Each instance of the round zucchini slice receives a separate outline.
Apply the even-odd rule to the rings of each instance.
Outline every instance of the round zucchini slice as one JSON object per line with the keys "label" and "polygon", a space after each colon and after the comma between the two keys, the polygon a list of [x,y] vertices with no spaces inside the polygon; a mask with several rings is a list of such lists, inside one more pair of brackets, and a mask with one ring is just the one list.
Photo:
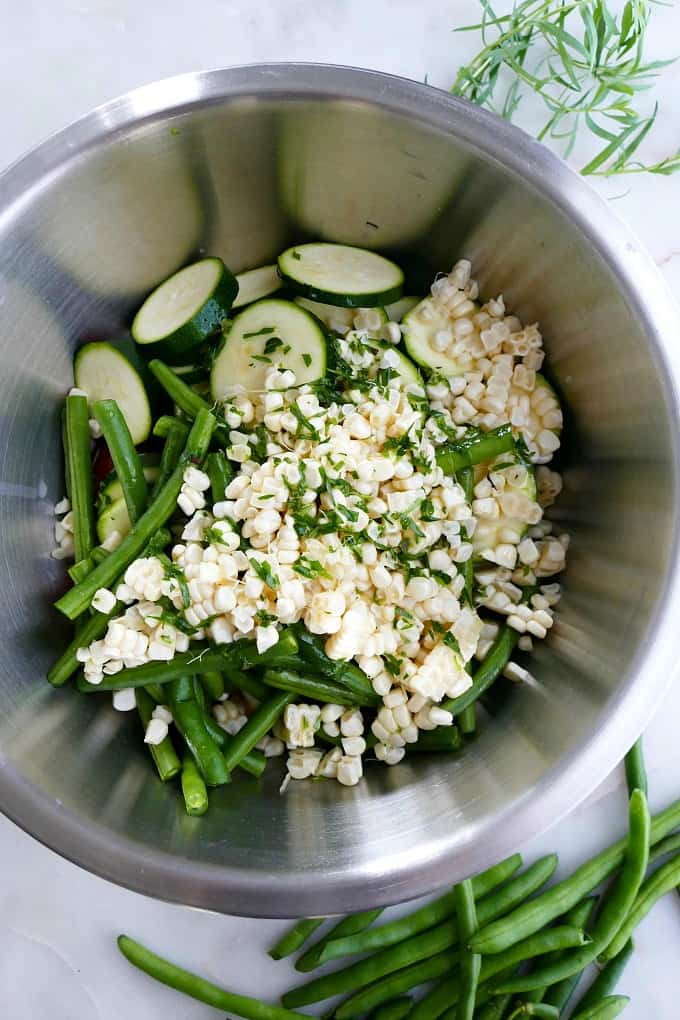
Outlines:
{"label": "round zucchini slice", "polygon": [[376,316],[376,332],[389,320],[385,309],[379,306],[367,308],[343,308],[297,296],[293,301],[308,310],[324,323],[328,328],[337,332],[339,327],[346,329],[366,329],[365,320],[367,316],[370,322]]}
{"label": "round zucchini slice", "polygon": [[[479,519],[472,538],[472,543],[475,556],[479,556],[485,549],[492,549],[502,542],[501,532],[505,530],[511,530],[522,536],[526,533],[528,527],[526,523],[516,518],[502,514],[498,518],[488,519]],[[504,492],[509,493],[515,493],[525,496],[532,501],[537,501],[537,489],[533,468],[526,466],[526,479],[521,485],[511,485],[508,479]],[[492,465],[482,471],[480,477],[495,470]]]}
{"label": "round zucchini slice", "polygon": [[[432,343],[439,330],[450,329],[450,321],[445,311],[437,309],[429,299],[424,299],[404,316],[402,323],[403,342],[410,357],[418,364],[431,371],[449,377],[463,374],[463,368],[456,360],[443,352],[436,351]],[[431,314],[423,315],[425,307],[430,309]]]}
{"label": "round zucchini slice", "polygon": [[100,543],[105,542],[115,530],[123,537],[131,531],[131,523],[124,497],[121,496],[107,507],[98,517],[96,526],[97,536]]}
{"label": "round zucchini slice", "polygon": [[351,246],[319,242],[293,246],[282,253],[278,260],[278,270],[283,280],[296,292],[313,300],[344,308],[365,308],[379,306],[395,301],[401,297],[404,280],[403,271],[393,262],[374,252]]}
{"label": "round zucchini slice", "polygon": [[271,264],[245,271],[236,275],[238,286],[238,293],[232,304],[233,309],[240,308],[271,295],[283,287],[283,282],[279,276],[276,264]]}
{"label": "round zucchini slice", "polygon": [[238,292],[238,282],[219,257],[208,257],[184,268],[160,284],[147,298],[135,316],[131,330],[134,340],[146,349],[147,357],[158,357],[171,363],[185,362],[187,353],[202,343],[220,328]]}
{"label": "round zucchini slice", "polygon": [[410,311],[423,300],[420,296],[405,296],[389,305],[385,309],[389,321],[400,323],[406,314]]}
{"label": "round zucchini slice", "polygon": [[305,309],[292,302],[279,299],[264,299],[249,306],[235,317],[228,330],[223,348],[214,361],[211,373],[211,391],[213,399],[221,400],[233,393],[235,385],[240,385],[248,392],[262,392],[265,388],[265,378],[269,369],[276,366],[294,371],[297,385],[314,382],[325,375],[327,354],[325,333],[320,322]]}
{"label": "round zucchini slice", "polygon": [[147,393],[140,375],[123,353],[108,342],[90,342],[77,351],[74,362],[74,385],[86,393],[90,404],[103,399],[112,399],[116,401],[124,417],[135,446],[148,438],[151,428],[151,415]]}

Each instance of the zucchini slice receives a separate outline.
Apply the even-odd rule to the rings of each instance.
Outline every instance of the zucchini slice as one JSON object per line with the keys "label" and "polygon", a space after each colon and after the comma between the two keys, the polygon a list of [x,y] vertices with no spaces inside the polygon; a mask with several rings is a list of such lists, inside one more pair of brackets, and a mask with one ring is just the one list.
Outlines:
{"label": "zucchini slice", "polygon": [[108,342],[91,342],[80,348],[75,355],[74,368],[75,386],[87,393],[89,404],[102,399],[113,399],[118,403],[129,429],[135,446],[147,439],[151,429],[151,415],[147,393],[140,375],[123,353]]}
{"label": "zucchini slice", "polygon": [[364,328],[362,318],[367,315],[378,317],[380,327],[389,320],[385,309],[379,306],[368,308],[344,308],[298,296],[294,299],[295,303],[305,308],[317,317],[329,328],[337,332],[340,326],[347,330]]}
{"label": "zucchini slice", "polygon": [[405,316],[410,311],[423,300],[420,296],[405,296],[400,299],[387,306],[385,310],[389,321],[400,323]]}
{"label": "zucchini slice", "polygon": [[310,299],[345,308],[365,308],[385,305],[400,298],[403,290],[404,276],[399,266],[382,256],[368,250],[344,245],[318,242],[292,246],[279,256],[278,265],[279,274],[296,292]]}
{"label": "zucchini slice", "polygon": [[[123,495],[121,484],[114,471],[104,481],[100,488],[97,503],[100,515]],[[158,456],[154,454],[140,454],[140,460],[142,461],[144,478],[150,486],[156,481],[160,473]]]}
{"label": "zucchini slice", "polygon": [[236,275],[238,286],[238,293],[232,304],[233,309],[239,308],[271,295],[283,287],[283,282],[278,274],[276,263],[245,271]]}
{"label": "zucchini slice", "polygon": [[147,298],[135,316],[131,330],[134,341],[147,349],[148,357],[158,357],[173,363],[186,361],[186,354],[204,341],[219,329],[237,295],[239,283],[218,257],[208,257],[184,268],[160,284]]}
{"label": "zucchini slice", "polygon": [[[415,362],[431,371],[450,377],[463,374],[464,369],[455,359],[443,352],[437,351],[431,344],[439,330],[450,329],[451,324],[446,311],[440,310],[426,298],[404,315],[402,323],[402,335],[404,344],[409,355]],[[423,314],[425,309],[429,309],[429,313]]]}
{"label": "zucchini slice", "polygon": [[305,309],[292,302],[279,299],[264,299],[249,306],[234,318],[227,333],[224,345],[214,362],[211,373],[211,392],[214,400],[222,400],[233,392],[235,384],[242,386],[246,392],[263,391],[265,387],[265,376],[269,369],[276,366],[294,371],[297,385],[310,383],[322,377],[326,370],[326,340],[323,328],[319,321]]}
{"label": "zucchini slice", "polygon": [[123,537],[131,531],[131,523],[124,497],[121,496],[107,507],[98,517],[96,525],[97,536],[100,543],[105,542],[115,530]]}

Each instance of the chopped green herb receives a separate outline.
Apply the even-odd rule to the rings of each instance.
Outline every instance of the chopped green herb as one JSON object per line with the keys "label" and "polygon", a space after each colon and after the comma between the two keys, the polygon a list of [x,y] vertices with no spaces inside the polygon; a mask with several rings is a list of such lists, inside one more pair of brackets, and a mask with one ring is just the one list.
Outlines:
{"label": "chopped green herb", "polygon": [[252,355],[252,360],[257,361],[261,363],[272,364],[271,358],[265,355]]}
{"label": "chopped green herb", "polygon": [[264,354],[269,354],[273,353],[276,349],[283,346],[283,341],[278,337],[274,336],[267,339],[264,348]]}
{"label": "chopped green herb", "polygon": [[275,327],[264,327],[257,331],[243,334],[243,338],[246,339],[273,334],[275,331]]}
{"label": "chopped green herb", "polygon": [[292,257],[296,260],[301,260],[302,256],[300,254],[296,249],[292,253]]}
{"label": "chopped green herb", "polygon": [[394,677],[398,677],[401,671],[403,660],[393,655],[384,653],[382,656],[387,672]]}
{"label": "chopped green herb", "polygon": [[296,437],[309,439],[317,441],[321,438],[318,431],[307,417],[303,414],[296,401],[291,405],[290,410],[296,419],[298,423],[296,431]]}
{"label": "chopped green herb", "polygon": [[303,353],[302,355],[302,359],[305,365],[308,367],[310,366],[312,359],[311,355],[308,353]]}
{"label": "chopped green herb", "polygon": [[255,616],[255,620],[258,626],[264,627],[277,622],[277,617],[274,615],[269,613],[264,610],[258,610]]}
{"label": "chopped green herb", "polygon": [[250,558],[250,566],[263,582],[268,587],[274,590],[279,587],[279,579],[272,571],[271,566],[267,560],[259,561],[254,558]]}
{"label": "chopped green herb", "polygon": [[322,577],[329,579],[332,577],[329,573],[318,560],[310,559],[302,556],[292,565],[294,571],[304,577],[311,579]]}

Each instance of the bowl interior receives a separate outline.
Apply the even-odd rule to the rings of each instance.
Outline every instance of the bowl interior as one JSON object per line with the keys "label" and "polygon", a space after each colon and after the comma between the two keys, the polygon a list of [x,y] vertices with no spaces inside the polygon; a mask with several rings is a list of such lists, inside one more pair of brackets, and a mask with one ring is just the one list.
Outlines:
{"label": "bowl interior", "polygon": [[[634,242],[578,180],[519,133],[432,90],[377,74],[285,65],[193,76],[145,89],[95,113],[16,165],[0,185],[0,586],[5,607],[0,619],[0,807],[59,851],[106,876],[159,896],[232,912],[272,915],[325,913],[403,899],[477,869],[560,816],[597,783],[634,738],[667,680],[651,639],[669,626],[659,609],[676,554],[675,404],[662,351],[664,325],[672,320],[665,294]],[[391,252],[407,266],[413,293],[461,256],[471,258],[485,297],[500,293],[522,319],[540,322],[549,354],[549,370],[570,409],[563,462],[566,489],[552,516],[572,535],[565,593],[554,632],[531,660],[535,683],[504,690],[484,714],[479,737],[464,755],[369,769],[365,783],[350,791],[331,783],[295,784],[281,797],[276,766],[260,784],[245,776],[212,795],[206,818],[186,818],[175,789],[163,787],[152,774],[136,719],[113,712],[108,699],[49,689],[43,674],[70,634],[50,604],[63,587],[63,567],[49,557],[53,542],[52,504],[63,496],[59,403],[72,381],[72,354],[82,340],[120,336],[145,292],[176,268],[203,252],[219,255],[236,271],[270,261],[284,245],[307,238],[334,239]]]}

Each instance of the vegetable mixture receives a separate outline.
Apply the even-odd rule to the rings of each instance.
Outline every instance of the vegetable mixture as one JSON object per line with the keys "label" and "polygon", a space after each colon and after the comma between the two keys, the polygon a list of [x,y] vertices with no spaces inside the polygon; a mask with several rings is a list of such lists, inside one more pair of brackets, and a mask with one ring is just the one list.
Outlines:
{"label": "vegetable mixture", "polygon": [[[53,685],[62,685],[80,668],[76,685],[84,693],[113,692],[114,709],[137,712],[161,780],[180,774],[187,812],[201,815],[207,808],[207,788],[228,782],[235,767],[259,777],[268,757],[286,755],[285,782],[313,777],[354,785],[361,779],[366,757],[394,766],[408,753],[455,751],[476,728],[476,705],[499,675],[521,683],[531,674],[511,656],[547,636],[561,591],[552,578],[564,568],[568,536],[555,534],[544,513],[561,491],[561,477],[547,466],[559,447],[562,416],[556,394],[542,373],[542,334],[507,311],[502,296],[482,302],[467,260],[437,276],[427,297],[404,296],[404,273],[395,263],[375,253],[342,245],[311,243],[288,248],[274,265],[233,276],[218,258],[206,258],[178,272],[149,295],[133,321],[131,342],[86,344],[75,356],[75,386],[65,400],[64,429],[67,498],[57,505],[55,558],[76,560],[68,571],[75,584],[55,604],[77,626],[74,639],[48,675]],[[460,922],[475,931],[469,895],[460,893]],[[470,976],[480,967],[474,952],[465,965]]]}

